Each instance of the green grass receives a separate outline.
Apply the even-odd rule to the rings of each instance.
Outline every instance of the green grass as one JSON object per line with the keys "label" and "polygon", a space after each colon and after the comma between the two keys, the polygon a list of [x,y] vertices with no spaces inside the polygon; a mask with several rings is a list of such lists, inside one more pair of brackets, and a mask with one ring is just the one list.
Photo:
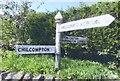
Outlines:
{"label": "green grass", "polygon": [[61,58],[61,70],[57,71],[56,72],[55,65],[55,59],[53,55],[18,55],[14,52],[10,51],[5,51],[7,52],[1,52],[0,55],[1,53],[3,57],[2,59],[2,63],[1,62],[0,64],[2,64],[2,66],[0,69],[4,70],[15,71],[15,72],[22,71],[29,73],[35,74],[33,75],[36,76],[41,73],[42,74],[47,75],[45,76],[52,75],[55,77],[58,77],[64,79],[73,79],[71,78],[78,79],[101,79],[99,78],[104,77],[104,79],[112,79],[116,78],[116,79],[118,78],[118,74],[117,72],[112,70],[112,71],[108,69],[108,68],[101,64],[97,62],[86,61],[82,60],[75,60],[68,58]]}

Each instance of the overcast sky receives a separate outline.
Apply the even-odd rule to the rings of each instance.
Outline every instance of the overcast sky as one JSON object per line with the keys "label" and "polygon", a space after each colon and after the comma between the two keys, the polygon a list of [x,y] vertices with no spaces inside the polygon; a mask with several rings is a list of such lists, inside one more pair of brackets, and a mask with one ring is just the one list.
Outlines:
{"label": "overcast sky", "polygon": [[18,2],[21,1],[19,2],[23,1],[26,1],[39,2],[43,1],[48,2],[95,2],[108,1],[120,1],[118,0],[0,0],[0,2],[7,1],[8,2],[13,1]]}
{"label": "overcast sky", "polygon": [[[79,7],[80,4],[78,3],[83,2],[88,5],[94,4],[98,2],[105,1],[117,1],[115,0],[0,0],[0,3],[3,3],[13,1],[20,3],[21,1],[25,1],[23,2],[28,1],[29,1],[33,2],[31,9],[33,9],[37,11],[38,12],[44,12],[48,11],[52,12],[58,9],[58,10],[62,10],[60,9],[65,10],[66,10],[70,7]],[[38,6],[39,6],[41,2],[45,3],[43,4],[38,8]]]}
{"label": "overcast sky", "polygon": [[[35,3],[37,2],[33,3],[31,8],[36,10],[38,12],[44,12],[48,11],[52,12],[58,9],[58,10],[62,10],[60,9],[65,10],[66,10],[70,7],[79,7],[80,6],[80,2],[44,2],[44,4],[43,4],[38,8],[36,7],[40,4],[39,3]],[[95,4],[95,2],[83,2],[88,5]]]}

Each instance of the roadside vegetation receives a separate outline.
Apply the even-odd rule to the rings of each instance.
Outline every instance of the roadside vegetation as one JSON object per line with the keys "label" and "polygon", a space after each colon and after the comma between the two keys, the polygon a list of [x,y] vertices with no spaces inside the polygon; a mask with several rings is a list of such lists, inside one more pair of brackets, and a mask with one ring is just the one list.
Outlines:
{"label": "roadside vegetation", "polygon": [[[11,15],[10,14],[17,8],[16,4],[20,5],[16,3],[10,3],[0,4],[3,9],[5,9],[6,14],[1,18],[0,29],[1,31],[2,29],[2,50],[0,50],[0,69],[2,70],[15,71],[15,72],[19,71],[23,71],[29,73],[33,73],[35,77],[39,74],[50,75],[54,75],[52,76],[61,78],[70,79],[119,79],[120,77],[120,34],[119,36],[120,28],[120,1],[116,2],[99,2],[90,6],[85,5],[84,3],[80,3],[80,7],[79,8],[71,7],[64,11],[62,10],[57,10],[53,12],[46,12],[36,13],[35,10],[31,10],[29,5],[30,3],[28,2],[24,3],[20,6],[18,8],[19,14],[15,15],[15,13]],[[48,55],[17,55],[15,51],[15,45],[55,45],[55,32],[56,28],[55,24],[55,20],[54,18],[58,11],[60,11],[63,16],[63,23],[76,20],[88,18],[106,14],[109,14],[115,17],[115,21],[108,26],[106,27],[93,28],[89,29],[79,30],[67,32],[62,32],[60,37],[67,36],[87,37],[89,40],[86,44],[71,44],[63,43],[61,42],[62,53],[61,62],[61,68],[58,72],[55,68],[55,58],[54,54]],[[80,60],[78,55],[83,55],[81,54],[96,55],[111,55],[113,56],[115,60],[114,61],[110,61],[106,63],[102,63],[95,61],[81,59]],[[70,55],[74,56],[74,58],[69,58]],[[98,58],[98,59],[102,61],[103,60]]]}
{"label": "roadside vegetation", "polygon": [[75,60],[65,57],[64,59],[62,56],[61,61],[61,69],[58,71],[56,71],[55,66],[55,62],[54,58],[55,59],[53,55],[17,55],[15,52],[11,51],[6,51],[4,52],[0,52],[1,53],[8,54],[7,57],[3,58],[2,63],[0,63],[3,66],[0,69],[10,71],[16,72],[21,71],[25,71],[23,72],[34,74],[34,77],[38,76],[40,74],[44,74],[46,76],[52,75],[53,76],[59,78],[57,77],[64,79],[117,79],[119,78],[118,73],[116,69],[112,70],[112,67],[110,68],[107,67],[107,65],[102,65],[101,63],[89,61],[90,60],[84,61],[86,60]]}

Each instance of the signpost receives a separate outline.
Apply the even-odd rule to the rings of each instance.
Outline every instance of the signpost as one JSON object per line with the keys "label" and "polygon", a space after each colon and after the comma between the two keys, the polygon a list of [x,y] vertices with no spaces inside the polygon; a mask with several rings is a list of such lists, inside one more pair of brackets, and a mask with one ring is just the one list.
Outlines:
{"label": "signpost", "polygon": [[61,24],[62,18],[62,16],[59,11],[55,17],[56,23],[56,67],[59,71],[60,67],[60,52],[61,54],[60,49],[60,32],[62,32],[76,30],[89,28],[93,28],[98,27],[107,26],[112,23],[115,19],[114,17],[108,14],[95,17],[84,19],[79,20],[65,23]]}
{"label": "signpost", "polygon": [[88,39],[86,38],[80,37],[70,36],[66,36],[64,37],[60,40],[64,43],[74,43],[72,44],[81,43],[82,44],[87,43]]}
{"label": "signpost", "polygon": [[[55,53],[56,57],[55,62],[55,68],[59,70],[60,68],[60,56],[61,52],[60,49],[61,51],[60,46],[60,36],[61,38],[60,32],[62,32],[76,30],[90,28],[100,27],[105,26],[107,26],[112,23],[115,19],[114,17],[108,14],[95,17],[84,19],[79,20],[65,23],[61,24],[63,18],[60,12],[59,11],[55,17],[56,27],[56,33],[55,46],[43,45],[45,46],[33,45],[16,45],[16,50],[18,54],[29,54],[44,53]],[[77,37],[69,36],[67,36],[62,39],[63,40],[66,42],[75,43],[80,43],[84,41],[84,42],[88,40],[87,38]]]}
{"label": "signpost", "polygon": [[40,45],[16,45],[16,50],[17,54],[33,54],[46,53],[55,53],[55,46],[51,46],[45,45],[44,46]]}
{"label": "signpost", "polygon": [[61,24],[59,32],[69,31],[83,29],[89,28],[93,28],[98,27],[107,26],[112,23],[115,19],[114,17],[108,14],[104,15],[103,15],[95,17],[83,19],[75,21],[65,23]]}

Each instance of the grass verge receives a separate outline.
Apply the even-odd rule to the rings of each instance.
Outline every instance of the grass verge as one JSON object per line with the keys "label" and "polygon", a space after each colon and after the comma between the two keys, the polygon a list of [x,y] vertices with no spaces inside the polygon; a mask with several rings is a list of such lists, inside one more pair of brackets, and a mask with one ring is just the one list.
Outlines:
{"label": "grass verge", "polygon": [[61,58],[61,70],[57,71],[56,72],[55,65],[55,59],[53,55],[17,55],[15,52],[11,51],[1,51],[2,60],[0,64],[3,66],[0,69],[5,70],[18,72],[19,71],[23,71],[25,72],[34,74],[34,76],[37,76],[39,74],[43,74],[47,76],[49,75],[53,75],[54,77],[58,77],[64,79],[98,79],[102,78],[107,79],[116,79],[120,78],[118,76],[118,72],[116,71],[110,70],[105,66],[97,62],[86,61],[82,60],[75,60],[65,57],[66,58]]}

